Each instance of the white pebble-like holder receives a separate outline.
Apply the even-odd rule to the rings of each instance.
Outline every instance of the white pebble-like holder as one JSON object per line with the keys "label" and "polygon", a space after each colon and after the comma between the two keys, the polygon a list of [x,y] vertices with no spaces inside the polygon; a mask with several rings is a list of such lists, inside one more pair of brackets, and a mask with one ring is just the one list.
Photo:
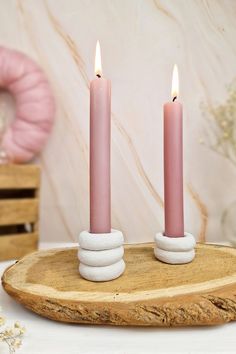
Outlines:
{"label": "white pebble-like holder", "polygon": [[183,237],[168,237],[158,232],[155,236],[155,240],[156,246],[154,250],[155,257],[159,260],[166,263],[173,264],[183,264],[191,262],[195,256],[195,250],[194,250],[196,243],[195,239],[193,235],[189,233],[185,233]]}
{"label": "white pebble-like holder", "polygon": [[125,269],[125,263],[123,259],[124,251],[124,238],[122,232],[117,230],[112,229],[110,233],[98,234],[94,234],[87,231],[81,232],[78,239],[79,247],[78,254],[78,258],[80,262],[79,267],[79,272],[82,277],[88,280],[97,282],[102,281],[109,281],[119,277],[123,273]]}

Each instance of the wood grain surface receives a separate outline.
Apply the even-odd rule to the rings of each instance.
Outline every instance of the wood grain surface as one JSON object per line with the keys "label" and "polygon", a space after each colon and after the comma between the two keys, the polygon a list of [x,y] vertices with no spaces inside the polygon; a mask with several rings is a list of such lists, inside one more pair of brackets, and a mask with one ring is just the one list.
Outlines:
{"label": "wood grain surface", "polygon": [[5,271],[2,278],[2,284],[7,293],[27,308],[38,314],[57,321],[80,323],[117,325],[166,326],[214,325],[236,320],[236,249],[213,245],[198,245],[196,251],[196,258],[192,263],[184,265],[170,265],[157,261],[153,254],[153,244],[127,245],[125,251],[126,270],[123,276],[111,282],[93,283],[81,278],[78,271],[77,248],[60,249],[35,252],[25,257]]}
{"label": "wood grain surface", "polygon": [[24,165],[10,164],[5,165],[0,165],[0,189],[36,189],[40,186],[40,167],[36,165]]}

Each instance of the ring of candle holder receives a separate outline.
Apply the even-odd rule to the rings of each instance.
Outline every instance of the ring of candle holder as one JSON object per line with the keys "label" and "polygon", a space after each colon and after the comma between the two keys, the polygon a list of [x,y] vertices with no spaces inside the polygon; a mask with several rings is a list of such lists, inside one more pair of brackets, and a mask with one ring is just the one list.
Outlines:
{"label": "ring of candle holder", "polygon": [[121,246],[124,242],[124,238],[122,232],[117,230],[112,229],[110,233],[101,233],[97,234],[91,233],[87,231],[83,231],[80,233],[78,241],[81,248],[89,250],[96,250],[94,251],[103,250],[107,250],[115,248]]}
{"label": "ring of candle holder", "polygon": [[78,253],[78,258],[80,262],[89,266],[107,266],[111,264],[115,263],[119,261],[123,258],[124,253],[124,249],[122,245],[113,249],[100,250],[99,252],[95,252],[87,249],[79,248]]}
{"label": "ring of candle holder", "polygon": [[79,272],[82,277],[88,280],[93,281],[107,281],[112,280],[120,276],[124,272],[125,268],[125,262],[123,261],[124,249],[123,247],[124,239],[122,232],[115,230],[111,230],[111,233],[97,234],[93,234],[86,231],[81,232],[79,236],[78,240],[80,247],[78,251],[78,258],[80,262],[79,267]]}
{"label": "ring of candle holder", "polygon": [[185,233],[184,237],[168,237],[161,233],[156,233],[155,240],[156,246],[154,250],[155,257],[159,260],[166,263],[171,264],[185,264],[191,262],[195,256],[195,252],[194,248],[196,244],[195,239],[193,235],[189,233]]}

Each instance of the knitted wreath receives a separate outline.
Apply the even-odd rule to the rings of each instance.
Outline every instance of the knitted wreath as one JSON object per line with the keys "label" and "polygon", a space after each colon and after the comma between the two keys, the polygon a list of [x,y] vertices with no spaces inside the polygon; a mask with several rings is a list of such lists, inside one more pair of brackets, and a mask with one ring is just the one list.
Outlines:
{"label": "knitted wreath", "polygon": [[2,137],[1,144],[1,160],[7,162],[23,163],[32,159],[41,150],[45,143],[51,130],[54,118],[55,110],[55,105],[53,95],[47,79],[41,68],[31,59],[24,54],[20,52],[6,48],[0,46],[0,87],[7,90],[13,96],[15,103],[15,119],[6,129]]}

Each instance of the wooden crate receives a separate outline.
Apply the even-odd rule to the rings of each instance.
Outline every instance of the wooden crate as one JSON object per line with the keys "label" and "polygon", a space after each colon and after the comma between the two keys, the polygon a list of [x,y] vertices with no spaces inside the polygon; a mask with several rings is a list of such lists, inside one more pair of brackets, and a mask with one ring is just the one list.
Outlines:
{"label": "wooden crate", "polygon": [[0,165],[0,260],[17,259],[28,253],[37,249],[38,239],[39,200],[40,174],[40,170],[39,166],[33,165]]}

